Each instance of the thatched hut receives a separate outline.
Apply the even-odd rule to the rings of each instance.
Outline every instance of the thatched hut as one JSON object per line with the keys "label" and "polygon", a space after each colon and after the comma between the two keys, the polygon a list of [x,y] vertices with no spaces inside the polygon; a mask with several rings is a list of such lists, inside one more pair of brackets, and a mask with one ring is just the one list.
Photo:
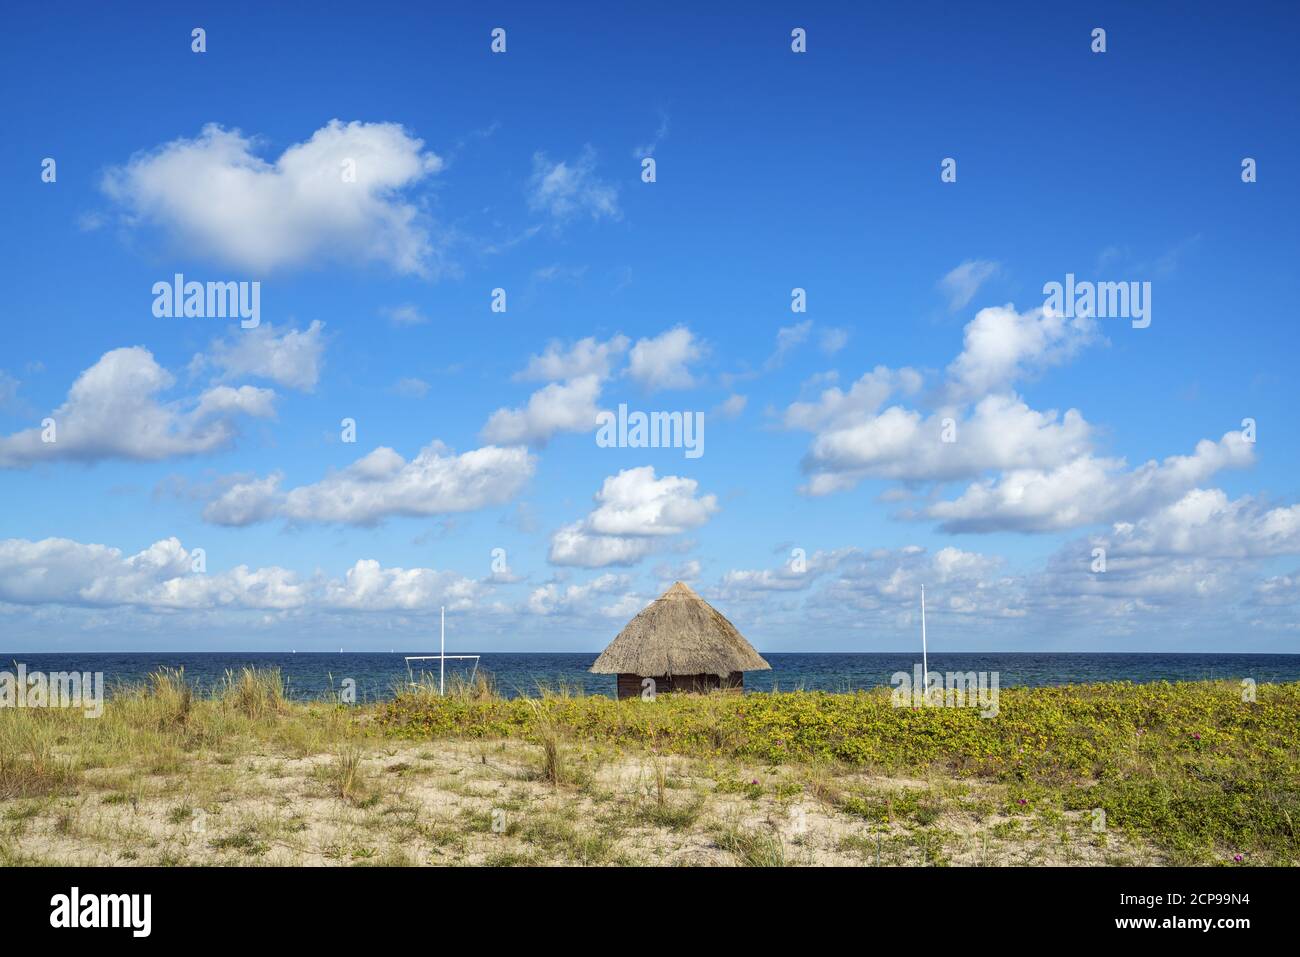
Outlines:
{"label": "thatched hut", "polygon": [[617,698],[641,696],[645,678],[653,678],[655,693],[682,691],[705,691],[723,688],[736,689],[743,687],[743,672],[750,670],[770,670],[770,666],[752,647],[731,622],[680,580],[632,619],[591,666],[590,673],[617,675]]}

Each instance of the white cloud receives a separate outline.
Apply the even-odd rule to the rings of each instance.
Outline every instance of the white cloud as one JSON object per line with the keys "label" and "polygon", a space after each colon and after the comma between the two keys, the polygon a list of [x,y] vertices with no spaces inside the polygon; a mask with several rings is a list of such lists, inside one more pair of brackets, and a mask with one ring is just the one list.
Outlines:
{"label": "white cloud", "polygon": [[425,397],[430,387],[428,382],[416,377],[405,377],[398,380],[391,389],[394,393],[404,398],[417,399]]}
{"label": "white cloud", "polygon": [[507,444],[527,443],[542,446],[556,433],[561,431],[582,432],[594,430],[599,410],[596,403],[601,391],[601,378],[595,374],[588,374],[563,383],[552,383],[532,394],[525,407],[517,409],[502,408],[493,413],[482,431],[484,441]]}
{"label": "white cloud", "polygon": [[0,467],[24,467],[40,461],[67,460],[90,462],[111,459],[151,461],[212,451],[227,446],[237,434],[236,419],[243,415],[262,418],[273,416],[274,392],[263,388],[219,386],[182,401],[162,402],[157,396],[174,386],[175,378],[158,364],[150,352],[142,347],[112,349],[75,380],[64,403],[49,416],[55,423],[54,442],[45,442],[38,427],[0,438]]}
{"label": "white cloud", "polygon": [[1014,382],[1045,367],[1063,362],[1098,339],[1096,321],[1084,315],[1070,319],[1037,309],[1022,313],[1008,306],[983,308],[965,328],[963,350],[948,368],[948,394],[953,401],[968,400],[1010,387]]}
{"label": "white cloud", "polygon": [[432,613],[440,604],[454,609],[470,606],[483,589],[480,584],[453,573],[424,568],[384,568],[375,560],[359,560],[341,580],[320,577],[304,580],[294,572],[278,567],[251,569],[243,564],[225,572],[195,572],[191,555],[176,538],[163,539],[135,555],[125,556],[119,549],[58,538],[35,541],[16,539],[0,541],[0,601],[24,605],[60,605],[107,608],[128,606],[158,612],[224,609],[299,610],[303,609],[381,612]]}
{"label": "white cloud", "polygon": [[602,181],[595,175],[596,158],[594,150],[588,145],[573,162],[552,161],[541,151],[533,156],[533,171],[528,183],[529,205],[532,210],[547,213],[560,223],[585,213],[593,219],[607,218],[618,219],[621,215],[616,187]]}
{"label": "white cloud", "polygon": [[816,552],[806,557],[807,567],[801,574],[788,560],[778,568],[755,571],[738,570],[727,573],[716,589],[706,589],[706,597],[718,599],[750,621],[762,620],[768,628],[783,620],[798,635],[813,625],[819,629],[850,630],[870,636],[874,647],[883,633],[901,634],[910,648],[919,631],[919,597],[921,585],[926,585],[933,637],[945,635],[945,625],[954,615],[963,618],[962,634],[970,635],[970,623],[981,621],[997,624],[1001,636],[1005,622],[1026,616],[1025,582],[1004,574],[1000,557],[946,547],[931,553],[919,545],[866,551],[853,547]]}
{"label": "white cloud", "polygon": [[375,559],[358,560],[346,573],[344,579],[326,582],[321,591],[321,602],[324,607],[362,611],[394,611],[428,613],[442,605],[454,611],[472,607],[483,590],[482,584],[449,571],[439,571],[429,568],[385,568]]}
{"label": "white cloud", "polygon": [[102,545],[87,545],[59,537],[37,541],[12,539],[0,542],[0,600],[24,604],[62,604],[92,606],[128,605],[164,609],[234,606],[250,608],[281,608],[298,606],[304,600],[303,589],[291,573],[277,567],[251,571],[243,565],[221,575],[193,573],[190,555],[176,538],[163,540],[132,556],[124,556],[120,550]]}
{"label": "white cloud", "polygon": [[765,361],[764,368],[769,371],[782,365],[788,353],[802,344],[809,338],[813,325],[812,320],[805,320],[794,325],[778,328],[776,351]]}
{"label": "white cloud", "polygon": [[1267,606],[1287,606],[1300,602],[1300,570],[1286,575],[1271,576],[1257,583],[1254,590],[1254,597],[1259,604]]}
{"label": "white cloud", "polygon": [[1220,441],[1200,440],[1191,456],[1170,456],[1161,461],[1151,460],[1128,472],[1123,459],[1104,459],[1085,454],[1053,468],[1014,468],[997,477],[971,485],[958,499],[935,503],[926,509],[925,514],[940,521],[942,529],[952,532],[1022,531],[1027,532],[1057,531],[1102,522],[1122,521],[1141,516],[1174,500],[1221,469],[1246,467],[1254,462],[1253,445],[1244,440],[1240,432],[1227,432]]}
{"label": "white cloud", "polygon": [[816,402],[794,402],[785,410],[784,426],[809,431],[815,435],[802,465],[810,477],[803,491],[814,496],[850,489],[867,477],[912,482],[936,482],[975,477],[989,469],[1052,469],[1074,461],[1091,452],[1092,429],[1077,410],[1039,412],[1031,408],[1009,388],[1019,378],[1069,357],[1095,338],[1095,326],[1088,318],[1070,321],[1035,310],[1021,315],[1010,306],[982,309],[966,327],[963,352],[948,366],[946,381],[938,393],[942,403],[928,414],[899,405],[883,406],[895,396],[917,395],[923,382],[919,373],[909,368],[894,370],[880,366],[862,376],[847,393],[835,387],[824,390]]}
{"label": "white cloud", "polygon": [[697,580],[701,573],[702,566],[700,560],[692,559],[673,565],[665,562],[655,566],[654,571],[655,577],[666,583],[678,581],[689,582]]}
{"label": "white cloud", "polygon": [[812,555],[792,556],[785,563],[774,569],[750,570],[737,569],[726,572],[719,587],[724,594],[748,591],[802,591],[808,588],[823,575],[833,571],[848,557],[861,555],[861,551],[853,547],[832,551],[816,551]]}
{"label": "white cloud", "polygon": [[526,368],[515,376],[515,380],[530,381],[555,381],[593,375],[605,379],[610,376],[613,364],[626,352],[630,341],[624,335],[616,335],[604,343],[591,336],[577,341],[567,348],[559,341],[549,342],[543,354],[531,356]]}
{"label": "white cloud", "polygon": [[284,473],[276,472],[265,477],[237,478],[225,483],[224,490],[204,507],[203,516],[206,521],[222,525],[240,527],[271,520],[275,517],[282,504],[279,489]]}
{"label": "white cloud", "polygon": [[943,441],[946,416],[939,412],[927,417],[896,405],[849,425],[829,428],[817,434],[803,465],[811,474],[807,488],[808,494],[818,495],[847,488],[868,477],[908,481],[944,481],[974,476],[987,469],[1022,469],[1049,468],[1075,459],[1086,451],[1092,430],[1076,410],[1068,410],[1062,418],[1055,411],[1037,412],[1015,397],[994,395],[982,400],[967,417],[955,422],[956,441]]}
{"label": "white cloud", "polygon": [[743,413],[747,405],[748,400],[747,396],[739,394],[732,394],[715,408],[712,414],[723,419],[734,419]]}
{"label": "white cloud", "polygon": [[894,371],[878,365],[874,370],[861,376],[846,393],[838,387],[825,388],[815,403],[803,402],[792,403],[785,412],[784,421],[785,427],[815,432],[825,428],[843,427],[861,422],[863,415],[874,415],[887,400],[896,393],[915,394],[923,384],[920,374],[909,368]]}
{"label": "white cloud", "polygon": [[409,462],[391,448],[381,447],[316,483],[281,492],[281,475],[236,483],[206,505],[202,516],[208,521],[222,525],[239,526],[278,517],[295,524],[334,523],[369,526],[394,516],[429,516],[474,510],[508,502],[532,476],[536,462],[525,449],[490,446],[455,455],[438,441],[426,446]]}
{"label": "white cloud", "polygon": [[949,310],[955,312],[966,306],[986,280],[997,274],[1000,267],[998,262],[983,260],[969,260],[954,268],[940,280],[939,285],[949,300]]}
{"label": "white cloud", "polygon": [[398,327],[428,324],[429,320],[415,305],[407,303],[392,307],[386,307],[380,310],[381,314],[388,318],[391,324]]}
{"label": "white cloud", "polygon": [[1115,524],[1111,534],[1097,538],[1106,544],[1111,554],[1189,556],[1211,559],[1245,559],[1300,554],[1300,505],[1268,507],[1248,495],[1231,501],[1221,489],[1195,488],[1185,493],[1182,497],[1135,523],[1127,522]]}
{"label": "white cloud", "polygon": [[[209,123],[195,139],[181,138],[134,157],[126,164],[105,173],[103,191],[127,210],[132,222],[146,222],[163,228],[184,244],[233,266],[259,273],[310,263],[380,261],[403,273],[428,274],[434,270],[435,249],[428,233],[418,222],[417,207],[399,197],[400,192],[442,168],[442,160],[397,124],[331,121],[305,142],[292,145],[271,163],[255,155],[256,140]],[[355,182],[345,181],[344,170],[347,163],[355,164]]]}
{"label": "white cloud", "polygon": [[552,535],[549,553],[549,559],[553,564],[591,568],[614,566],[633,566],[662,547],[662,543],[652,538],[640,538],[593,535],[582,521],[561,527]]}
{"label": "white cloud", "polygon": [[639,339],[630,351],[628,374],[635,381],[648,390],[691,388],[697,383],[688,366],[704,357],[706,349],[686,326],[678,326],[656,337]]}
{"label": "white cloud", "polygon": [[[629,590],[630,580],[627,576],[606,573],[582,585],[564,585],[554,582],[536,588],[527,599],[526,611],[537,616],[586,616],[595,611],[604,617],[618,619],[630,618],[647,603]],[[595,607],[603,596],[610,596],[619,591],[624,592],[621,596],[599,608]]]}
{"label": "white cloud", "polygon": [[517,380],[556,380],[532,394],[523,408],[499,408],[489,419],[481,433],[485,441],[506,444],[524,443],[541,446],[558,432],[587,432],[595,429],[599,398],[604,384],[612,374],[614,365],[627,349],[629,340],[625,336],[617,335],[603,342],[591,337],[584,338],[567,347],[558,341],[552,341],[541,355],[532,355],[526,368],[513,377]]}
{"label": "white cloud", "polygon": [[718,509],[715,495],[697,496],[698,483],[694,480],[675,476],[656,477],[652,466],[624,470],[607,478],[595,497],[598,506],[583,520],[560,528],[552,536],[549,558],[553,564],[587,567],[603,567],[611,565],[631,565],[664,547],[665,539],[704,525]]}
{"label": "white cloud", "polygon": [[820,348],[826,355],[834,355],[847,345],[849,338],[849,332],[841,328],[826,328],[821,331]]}
{"label": "white cloud", "polygon": [[322,322],[314,320],[306,330],[289,329],[278,333],[270,323],[235,333],[231,337],[214,341],[207,355],[196,355],[190,367],[196,372],[213,365],[220,370],[219,379],[225,381],[238,378],[262,378],[287,387],[309,392],[318,384],[325,345]]}

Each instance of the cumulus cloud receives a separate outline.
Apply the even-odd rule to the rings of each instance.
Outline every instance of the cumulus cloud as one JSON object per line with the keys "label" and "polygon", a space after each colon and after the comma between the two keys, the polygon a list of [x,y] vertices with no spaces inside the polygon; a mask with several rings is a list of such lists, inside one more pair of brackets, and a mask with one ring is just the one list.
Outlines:
{"label": "cumulus cloud", "polygon": [[1228,432],[1217,442],[1201,439],[1192,455],[1170,456],[1161,461],[1151,460],[1128,472],[1124,459],[1082,455],[1054,468],[1017,468],[974,484],[955,500],[934,503],[927,508],[925,514],[940,521],[942,529],[952,532],[980,532],[1010,530],[1028,532],[1056,531],[1102,522],[1115,522],[1143,515],[1179,497],[1221,469],[1246,467],[1254,462],[1253,444],[1245,441],[1240,432]]}
{"label": "cumulus cloud", "polygon": [[1136,522],[1117,522],[1109,535],[1099,536],[1096,540],[1105,543],[1111,555],[1147,555],[1192,556],[1210,559],[1247,559],[1300,554],[1300,505],[1269,507],[1250,495],[1231,501],[1223,490],[1194,488],[1180,498]]}
{"label": "cumulus cloud", "polygon": [[33,428],[0,438],[0,468],[18,468],[45,461],[66,460],[90,462],[112,459],[151,461],[208,452],[228,446],[236,435],[238,417],[270,418],[274,413],[274,391],[250,386],[217,386],[192,397],[168,402],[158,398],[175,384],[175,378],[158,364],[149,350],[138,346],[111,350],[75,380],[64,403],[48,416],[54,420],[54,441],[45,441],[45,429]]}
{"label": "cumulus cloud", "polygon": [[801,591],[807,589],[822,576],[837,569],[846,558],[861,555],[860,550],[854,547],[829,551],[816,551],[810,556],[800,550],[792,550],[791,558],[778,568],[755,570],[736,569],[728,571],[723,576],[720,587],[723,594],[747,591]]}
{"label": "cumulus cloud", "polygon": [[690,364],[703,358],[706,353],[704,344],[685,326],[678,326],[656,337],[640,339],[632,348],[629,357],[628,376],[649,391],[692,388],[697,382],[689,368]]}
{"label": "cumulus cloud", "polygon": [[613,365],[628,349],[629,341],[624,335],[617,335],[603,342],[593,337],[584,338],[567,347],[557,339],[550,342],[542,354],[531,356],[526,368],[514,376],[517,381],[554,381],[577,378],[588,375],[596,375],[603,379],[610,377]]}
{"label": "cumulus cloud", "polygon": [[596,568],[612,565],[630,566],[665,546],[665,539],[704,525],[718,509],[715,495],[697,496],[698,483],[694,480],[675,476],[656,477],[652,465],[620,471],[617,475],[606,478],[595,498],[598,506],[583,520],[560,528],[552,535],[549,559],[554,564]]}
{"label": "cumulus cloud", "polygon": [[999,271],[1000,264],[994,261],[982,260],[968,260],[953,269],[940,280],[939,286],[949,300],[949,311],[955,312],[965,307],[973,298],[981,286]]}
{"label": "cumulus cloud", "polygon": [[62,537],[36,541],[13,539],[0,542],[0,600],[22,604],[63,604],[107,607],[124,605],[163,609],[233,606],[252,608],[294,608],[304,601],[303,588],[293,574],[277,567],[250,571],[245,565],[220,575],[196,574],[189,553],[176,538],[165,539],[134,555],[126,556],[118,549],[96,544],[82,544]]}
{"label": "cumulus cloud", "polygon": [[889,398],[898,393],[912,396],[922,387],[922,376],[909,367],[895,371],[883,366],[878,366],[855,381],[847,393],[835,386],[822,391],[816,402],[793,402],[784,414],[784,423],[787,428],[816,432],[825,429],[832,429],[855,425],[863,421],[864,416],[874,415]]}
{"label": "cumulus cloud", "polygon": [[385,568],[375,559],[358,560],[346,573],[343,579],[326,581],[319,591],[322,607],[360,611],[390,611],[430,613],[442,605],[454,610],[470,608],[483,590],[482,584],[449,571],[439,571],[429,568]]}
{"label": "cumulus cloud", "polygon": [[654,576],[666,584],[677,581],[689,582],[694,581],[700,576],[702,567],[700,560],[691,559],[674,565],[666,562],[655,566],[654,571]]}
{"label": "cumulus cloud", "polygon": [[139,155],[104,174],[102,190],[125,210],[131,223],[149,223],[171,234],[176,240],[232,266],[260,273],[317,262],[384,262],[400,273],[431,275],[437,265],[435,245],[420,222],[416,206],[401,197],[402,192],[442,168],[443,161],[397,123],[342,122],[335,119],[270,162],[257,155],[257,140],[210,123],[195,139],[180,138]]}
{"label": "cumulus cloud", "polygon": [[613,366],[627,350],[629,340],[620,334],[603,342],[589,336],[568,346],[553,340],[542,354],[531,356],[525,369],[513,376],[520,381],[555,380],[531,395],[523,408],[499,408],[489,419],[481,433],[485,441],[506,444],[524,443],[539,446],[545,445],[557,432],[585,432],[594,430],[599,409],[597,403],[604,385],[613,373]]}
{"label": "cumulus cloud", "polygon": [[548,583],[533,590],[527,599],[526,610],[533,615],[547,617],[587,616],[593,611],[606,618],[622,619],[630,617],[646,605],[646,601],[630,590],[630,579],[625,575],[606,573],[584,584],[565,585],[557,582]]}
{"label": "cumulus cloud", "polygon": [[473,510],[506,503],[518,493],[534,473],[535,460],[525,449],[488,446],[456,455],[440,442],[433,442],[408,461],[391,448],[381,447],[316,483],[283,491],[281,474],[235,483],[207,504],[202,515],[206,521],[236,527],[279,517],[293,524],[328,523],[369,526],[395,516],[422,517]]}
{"label": "cumulus cloud", "polygon": [[216,367],[221,381],[248,378],[260,378],[291,388],[308,392],[313,391],[319,380],[325,346],[322,323],[314,320],[306,330],[288,329],[277,332],[271,323],[266,323],[249,330],[242,330],[228,338],[214,341],[207,354],[196,355],[191,364],[191,371],[199,372],[208,367]]}
{"label": "cumulus cloud", "polygon": [[484,587],[457,574],[426,568],[385,568],[373,560],[360,560],[339,580],[319,576],[307,579],[281,567],[250,568],[244,564],[224,572],[196,572],[192,556],[176,537],[162,540],[131,556],[116,548],[52,537],[41,541],[14,539],[0,541],[0,601],[23,605],[61,605],[104,608],[128,607],[161,612],[236,609],[285,611],[306,609],[375,612],[433,613],[441,604],[453,608],[469,607]]}
{"label": "cumulus cloud", "polygon": [[561,383],[552,383],[533,393],[523,408],[502,408],[493,413],[482,431],[484,441],[507,444],[523,443],[542,446],[559,431],[583,432],[595,429],[598,411],[597,403],[603,383],[597,374],[589,374]]}
{"label": "cumulus cloud", "polygon": [[1069,410],[1061,417],[1056,411],[1038,412],[1014,396],[994,395],[981,400],[967,416],[953,419],[956,441],[944,441],[948,409],[928,416],[894,405],[875,415],[855,416],[819,431],[803,464],[811,475],[806,491],[816,496],[847,488],[868,477],[910,481],[943,481],[973,476],[987,469],[1029,469],[1053,467],[1082,455],[1088,447],[1092,430],[1076,410]]}
{"label": "cumulus cloud", "polygon": [[616,188],[596,177],[596,157],[593,149],[587,145],[574,161],[552,161],[542,152],[534,153],[532,174],[528,182],[528,204],[533,211],[547,213],[558,222],[564,222],[584,214],[595,220],[603,218],[619,219],[621,215]]}
{"label": "cumulus cloud", "polygon": [[1271,576],[1257,583],[1254,588],[1254,598],[1260,604],[1266,606],[1289,606],[1300,602],[1300,570],[1289,574]]}
{"label": "cumulus cloud", "polygon": [[1026,587],[1023,580],[1005,574],[1001,557],[947,547],[932,553],[918,544],[900,548],[863,550],[855,546],[816,552],[806,556],[802,568],[791,559],[776,568],[726,572],[716,588],[705,589],[706,596],[718,599],[751,619],[774,625],[783,621],[800,634],[812,624],[819,628],[855,630],[878,638],[881,633],[902,633],[910,646],[918,630],[920,586],[926,585],[933,627],[942,635],[945,622],[955,615],[966,619],[961,629],[966,635],[977,621],[999,625],[1026,617]]}
{"label": "cumulus cloud", "polygon": [[[1197,466],[1225,467],[1248,458],[1248,451],[1234,444],[1215,456],[1212,443],[1199,451],[1194,463],[1173,457],[1160,470],[1148,465],[1126,480],[1129,495],[1110,493],[1110,506],[1072,509],[1068,502],[1047,506],[1048,487],[1066,488],[1069,480],[1092,487],[1123,475],[1123,461],[1095,458],[1093,429],[1077,409],[1040,411],[1031,408],[1012,388],[1018,381],[1071,357],[1098,338],[1095,323],[1086,316],[1070,320],[1038,309],[1019,314],[1011,305],[982,309],[965,328],[962,352],[949,364],[929,412],[909,407],[900,401],[919,394],[923,379],[917,371],[880,366],[862,376],[847,393],[835,386],[823,391],[817,401],[796,401],[784,410],[784,426],[814,433],[803,467],[809,478],[802,491],[815,496],[844,491],[871,477],[914,484],[978,479],[958,501],[939,503],[923,514],[943,520],[948,530],[1043,529],[1084,524],[1128,504],[1162,501],[1161,494],[1176,494],[1190,487],[1188,476],[1207,474]],[[1030,518],[1031,501],[1043,503],[1043,511]],[[988,479],[989,470],[1003,474]]]}
{"label": "cumulus cloud", "polygon": [[963,350],[947,369],[949,398],[955,401],[973,398],[1010,387],[1014,383],[1046,367],[1064,362],[1098,339],[1097,323],[1091,317],[1081,316],[1070,319],[1038,309],[1019,314],[1012,305],[982,309],[965,328]]}

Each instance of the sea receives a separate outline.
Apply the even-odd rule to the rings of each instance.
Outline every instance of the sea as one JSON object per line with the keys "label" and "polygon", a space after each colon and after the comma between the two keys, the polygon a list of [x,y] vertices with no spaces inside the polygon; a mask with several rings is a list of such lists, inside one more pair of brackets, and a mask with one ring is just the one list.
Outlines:
{"label": "sea", "polygon": [[[279,668],[291,698],[316,699],[340,690],[350,678],[359,702],[391,698],[396,688],[422,675],[438,680],[438,662],[405,662],[406,653],[350,652],[180,652],[102,653],[0,653],[0,671],[15,671],[20,663],[29,672],[102,672],[110,695],[115,687],[136,683],[158,668],[181,669],[200,692],[218,686],[226,672],[248,667]],[[1134,682],[1253,679],[1257,683],[1300,681],[1300,654],[988,652],[938,653],[928,656],[931,672],[997,672],[1000,689],[1118,681]],[[843,692],[887,686],[895,672],[911,672],[920,665],[919,655],[899,653],[764,653],[773,669],[745,674],[746,691],[809,690]],[[614,696],[616,676],[589,674],[596,653],[483,653],[478,661],[447,661],[446,678],[471,676],[475,667],[491,675],[500,694],[509,697],[537,694],[545,689]]]}

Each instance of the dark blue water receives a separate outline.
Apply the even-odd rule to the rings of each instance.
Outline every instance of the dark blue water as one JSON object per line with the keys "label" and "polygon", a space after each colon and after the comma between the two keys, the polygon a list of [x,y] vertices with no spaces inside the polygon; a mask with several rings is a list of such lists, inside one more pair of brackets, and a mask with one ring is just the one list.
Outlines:
{"label": "dark blue water", "polygon": [[[394,687],[409,679],[401,653],[150,653],[0,654],[0,670],[13,671],[15,663],[23,663],[29,671],[62,671],[103,672],[107,683],[136,682],[158,667],[183,668],[187,677],[205,689],[219,683],[227,669],[279,667],[293,698],[317,698],[353,678],[359,701],[391,697]],[[1253,678],[1257,683],[1300,681],[1300,655],[1256,654],[1173,654],[1021,653],[939,653],[929,656],[930,671],[997,671],[1000,687],[1037,686],[1114,681],[1137,682]],[[747,690],[806,690],[849,691],[887,685],[896,671],[911,672],[920,659],[906,653],[768,653],[772,671],[746,673]],[[593,653],[491,653],[482,655],[479,667],[492,675],[501,694],[512,696],[565,687],[591,694],[614,695],[614,675],[591,675],[587,670],[597,656]],[[446,674],[469,676],[469,665],[448,661]],[[435,681],[437,662],[432,662]]]}

